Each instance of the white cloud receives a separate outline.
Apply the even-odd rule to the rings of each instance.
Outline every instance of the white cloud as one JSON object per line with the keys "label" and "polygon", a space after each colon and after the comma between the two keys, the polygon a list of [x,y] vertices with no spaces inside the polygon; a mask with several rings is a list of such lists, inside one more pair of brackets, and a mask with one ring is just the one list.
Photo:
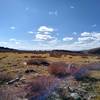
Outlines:
{"label": "white cloud", "polygon": [[36,34],[38,41],[40,40],[45,42],[38,42],[42,44],[41,45],[40,47],[43,49],[59,49],[74,50],[80,50],[93,48],[98,47],[100,46],[100,33],[94,32],[83,32],[79,34],[81,34],[80,37],[77,38],[77,41],[71,41],[75,38],[71,37],[64,37],[62,40],[67,42],[61,42],[63,41],[56,39],[58,38],[51,35],[53,34],[45,34],[42,32],[43,33],[38,33]]}
{"label": "white cloud", "polygon": [[17,28],[15,26],[11,26],[10,28],[11,30],[15,30]]}
{"label": "white cloud", "polygon": [[82,35],[80,36],[85,37],[89,37],[97,39],[100,39],[100,33],[98,32],[84,32],[80,34]]}
{"label": "white cloud", "polygon": [[82,43],[86,43],[94,41],[96,39],[93,37],[80,37],[79,36],[78,41]]}
{"label": "white cloud", "polygon": [[55,11],[49,11],[49,15],[53,15],[57,16],[58,15],[58,11],[57,10]]}
{"label": "white cloud", "polygon": [[92,35],[94,37],[100,40],[100,33],[93,32]]}
{"label": "white cloud", "polygon": [[[82,32],[85,34],[77,38],[77,41],[73,42],[70,44],[66,43],[68,44],[64,43],[62,43],[58,45],[56,45],[56,48],[64,49],[71,50],[84,50],[93,48],[100,47],[100,33],[96,32]],[[82,33],[81,32],[81,34],[82,34]]]}
{"label": "white cloud", "polygon": [[50,27],[44,26],[40,26],[37,30],[37,32],[36,32],[34,41],[48,41],[49,42],[55,40],[55,36],[53,35],[55,35],[54,30],[55,32],[55,29]]}
{"label": "white cloud", "polygon": [[81,36],[89,36],[93,35],[89,32],[85,32],[81,33]]}
{"label": "white cloud", "polygon": [[[98,47],[100,46],[100,32],[84,32],[80,33],[80,37],[78,37],[76,41],[73,41],[73,39],[76,40],[72,37],[65,37],[62,39],[58,40],[57,35],[55,35],[56,32],[54,28],[51,28],[54,30],[50,31],[52,30],[49,30],[50,34],[46,34],[44,33],[48,30],[46,29],[47,30],[42,29],[44,30],[40,29],[39,31],[40,26],[37,30],[37,31],[34,35],[34,40],[30,42],[31,41],[24,41],[18,40],[14,38],[12,38],[7,41],[2,41],[0,42],[0,46],[11,47],[9,48],[24,49],[29,49],[33,50],[32,49],[36,50],[38,49],[43,50],[47,49],[45,50],[55,49],[59,49],[74,50],[80,50],[93,48]],[[65,41],[67,42],[64,42]]]}
{"label": "white cloud", "polygon": [[0,45],[7,45],[8,43],[9,42],[1,41],[0,40]]}
{"label": "white cloud", "polygon": [[8,43],[12,43],[19,44],[23,41],[19,40],[15,39],[16,38],[12,38],[10,39],[9,39]]}
{"label": "white cloud", "polygon": [[[12,48],[16,48],[17,49],[21,46],[21,42],[13,40],[14,39],[11,39],[7,41],[0,41],[0,46]],[[19,46],[19,44],[20,44],[20,45]]]}
{"label": "white cloud", "polygon": [[81,37],[78,38],[78,41],[77,41],[72,45],[78,47],[81,49],[88,49],[98,47],[100,47],[100,33],[96,32],[83,32],[82,34],[81,32]]}
{"label": "white cloud", "polygon": [[43,33],[47,34],[51,32],[54,32],[54,29],[50,27],[45,26],[41,26],[38,28],[38,32],[45,32]]}
{"label": "white cloud", "polygon": [[[28,49],[29,45],[28,47],[29,43],[26,47],[27,42],[26,44],[25,41],[14,39],[16,38],[11,38],[11,39],[4,41],[0,41],[0,46],[12,48],[19,49]],[[30,48],[29,47],[29,49],[30,49]]]}
{"label": "white cloud", "polygon": [[50,35],[44,34],[36,34],[36,40],[40,40],[38,41],[45,40],[50,40],[54,38]]}
{"label": "white cloud", "polygon": [[72,41],[73,39],[73,37],[65,37],[64,36],[63,41]]}

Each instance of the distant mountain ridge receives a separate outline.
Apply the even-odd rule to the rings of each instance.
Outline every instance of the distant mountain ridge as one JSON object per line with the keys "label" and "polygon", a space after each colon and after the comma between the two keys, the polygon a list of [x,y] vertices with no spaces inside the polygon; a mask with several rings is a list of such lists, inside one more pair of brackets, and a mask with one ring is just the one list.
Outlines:
{"label": "distant mountain ridge", "polygon": [[17,51],[19,50],[15,49],[4,47],[0,47],[0,52],[8,52],[13,51]]}
{"label": "distant mountain ridge", "polygon": [[28,51],[24,50],[20,50],[11,48],[4,47],[0,47],[0,52],[33,52],[38,54],[39,53],[50,53],[51,52],[65,54],[70,54],[68,53],[73,54],[97,54],[98,55],[99,54],[100,56],[100,47],[98,48],[94,48],[89,50],[77,51],[63,50],[53,50],[49,51],[43,50],[45,51],[39,50],[26,50]]}
{"label": "distant mountain ridge", "polygon": [[87,53],[92,54],[100,54],[100,46],[99,48],[95,48],[88,50],[87,49]]}

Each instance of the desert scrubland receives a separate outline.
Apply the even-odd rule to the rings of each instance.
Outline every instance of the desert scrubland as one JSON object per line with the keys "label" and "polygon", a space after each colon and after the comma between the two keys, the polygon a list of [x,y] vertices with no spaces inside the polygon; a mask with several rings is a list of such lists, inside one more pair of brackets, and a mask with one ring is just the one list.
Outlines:
{"label": "desert scrubland", "polygon": [[0,55],[0,100],[100,100],[100,56],[98,55],[89,55],[77,54],[64,54],[58,55],[60,54],[41,53],[37,54],[33,53],[7,52],[1,52]]}

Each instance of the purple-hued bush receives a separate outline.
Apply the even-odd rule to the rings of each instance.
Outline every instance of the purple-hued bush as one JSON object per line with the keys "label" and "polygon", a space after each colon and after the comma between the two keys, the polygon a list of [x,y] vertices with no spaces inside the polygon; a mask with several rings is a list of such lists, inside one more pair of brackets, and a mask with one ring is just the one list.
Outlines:
{"label": "purple-hued bush", "polygon": [[41,99],[46,100],[42,98],[45,98],[58,86],[59,82],[59,80],[57,78],[49,76],[40,76],[38,77],[37,77],[30,83],[26,86],[26,91],[28,91],[27,96],[26,97],[30,100],[43,100]]}
{"label": "purple-hued bush", "polygon": [[56,63],[52,63],[48,68],[49,73],[53,75],[57,76],[61,78],[64,76],[68,77],[66,76],[71,75],[73,76],[77,79],[81,79],[85,77],[89,76],[89,72],[88,68],[84,66],[85,67],[79,67],[78,65],[74,64],[68,64],[61,62],[54,62]]}
{"label": "purple-hued bush", "polygon": [[60,62],[55,62],[51,64],[48,68],[48,72],[53,75],[60,77],[62,77],[70,74],[70,73],[67,69],[68,65],[66,63]]}
{"label": "purple-hued bush", "polygon": [[53,75],[60,77],[64,77],[70,75],[72,75],[78,71],[78,69],[77,65],[73,64],[67,64],[63,62],[55,62],[51,64],[48,68],[48,72]]}
{"label": "purple-hued bush", "polygon": [[89,63],[91,64],[87,64],[86,66],[88,70],[100,70],[100,63]]}
{"label": "purple-hued bush", "polygon": [[74,77],[79,80],[85,79],[89,77],[90,77],[90,71],[93,70],[100,70],[100,63],[88,63],[90,64],[85,64],[81,65],[79,69],[74,73],[73,74]]}
{"label": "purple-hued bush", "polygon": [[75,73],[72,75],[76,78],[74,79],[81,80],[89,76],[89,70],[87,68],[83,67],[81,68]]}

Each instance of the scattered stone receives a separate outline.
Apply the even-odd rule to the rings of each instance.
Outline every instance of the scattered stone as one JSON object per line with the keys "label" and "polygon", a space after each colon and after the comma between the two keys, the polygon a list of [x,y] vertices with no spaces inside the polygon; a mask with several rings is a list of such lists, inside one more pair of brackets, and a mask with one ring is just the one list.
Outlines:
{"label": "scattered stone", "polygon": [[32,69],[28,69],[24,71],[26,72],[25,73],[29,74],[27,73],[34,73],[32,72],[36,73],[36,71]]}
{"label": "scattered stone", "polygon": [[12,84],[19,81],[20,79],[21,78],[16,78],[12,80],[11,80],[5,84]]}
{"label": "scattered stone", "polygon": [[7,82],[6,84],[12,84],[16,82],[20,81],[20,80],[22,76],[23,75],[20,75],[18,76],[14,79]]}
{"label": "scattered stone", "polygon": [[81,98],[78,93],[71,93],[70,95],[73,99],[77,100],[81,100]]}

